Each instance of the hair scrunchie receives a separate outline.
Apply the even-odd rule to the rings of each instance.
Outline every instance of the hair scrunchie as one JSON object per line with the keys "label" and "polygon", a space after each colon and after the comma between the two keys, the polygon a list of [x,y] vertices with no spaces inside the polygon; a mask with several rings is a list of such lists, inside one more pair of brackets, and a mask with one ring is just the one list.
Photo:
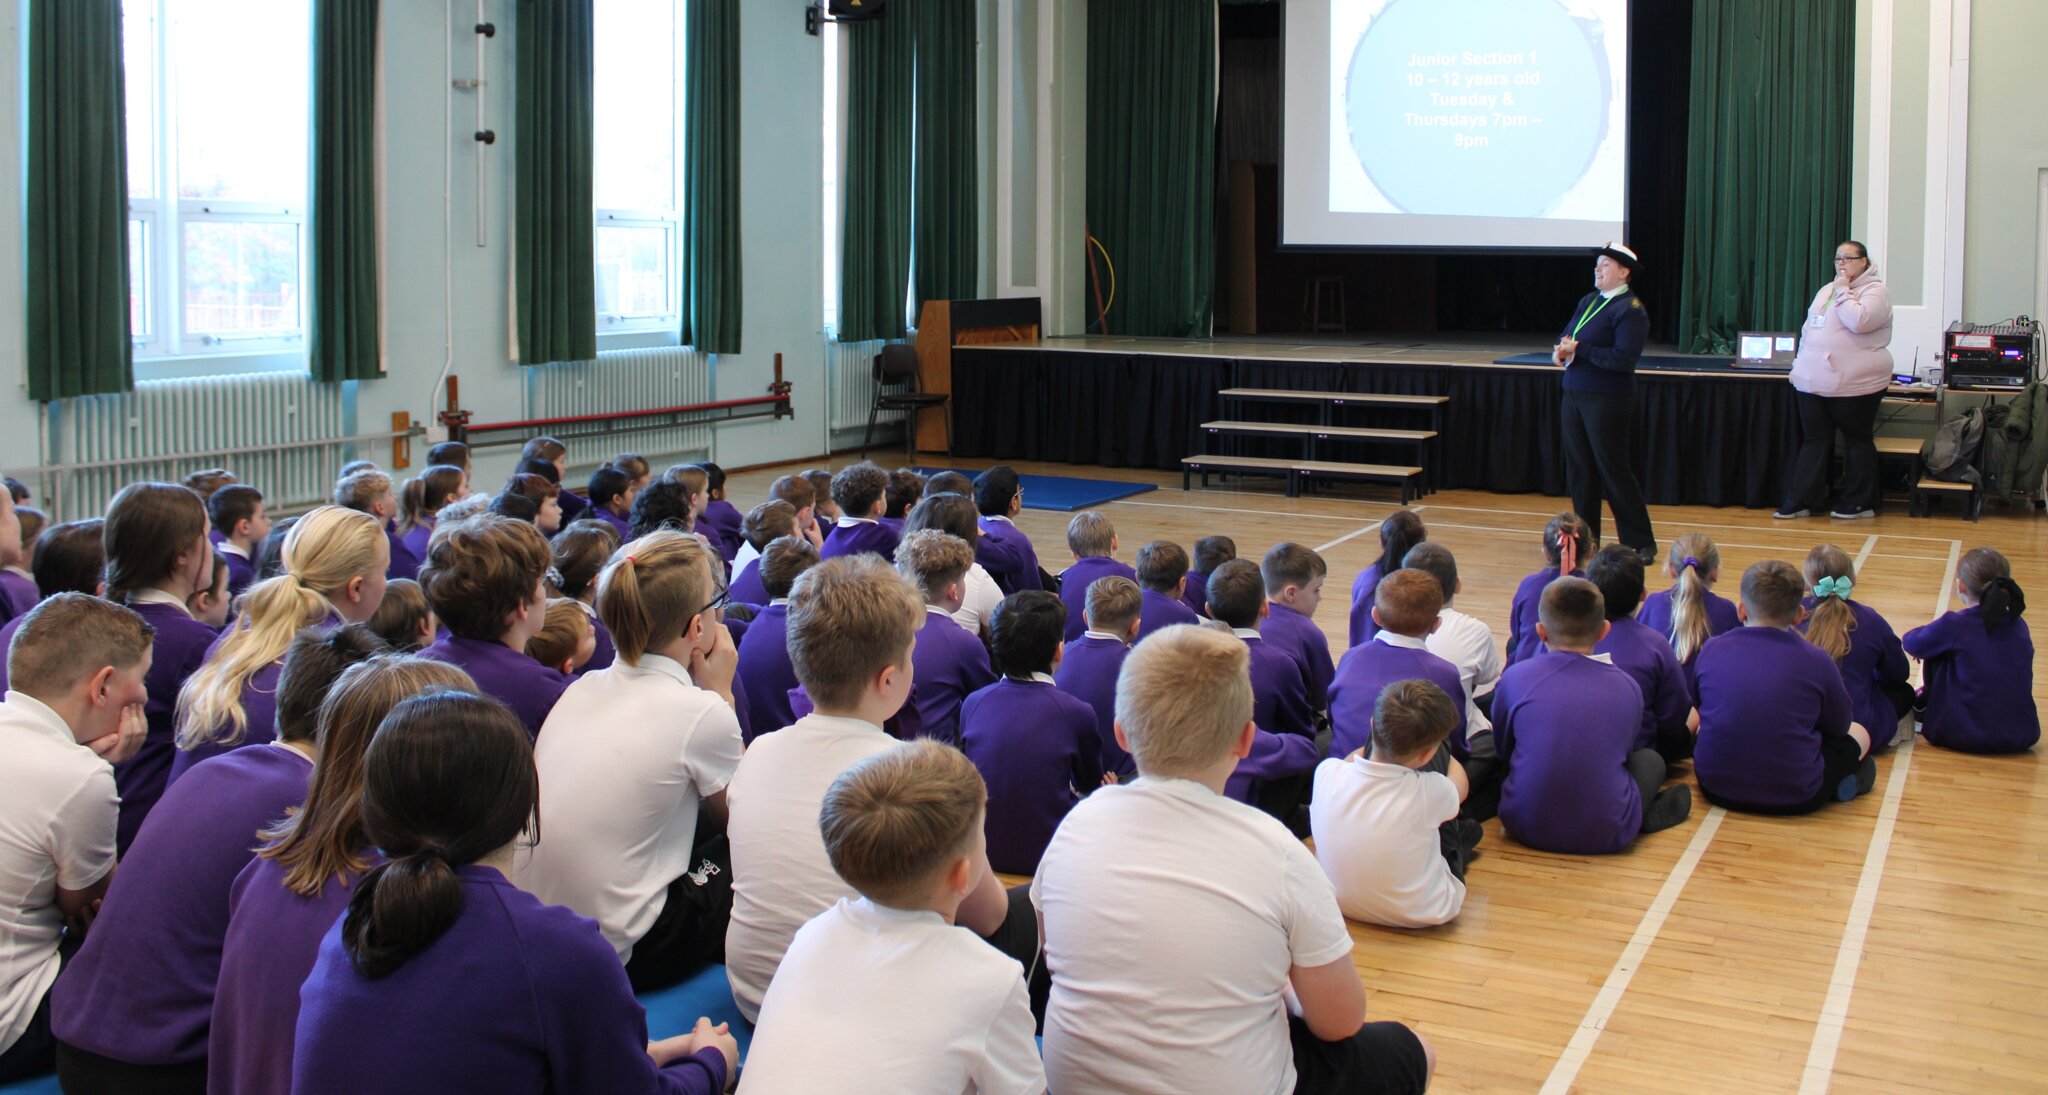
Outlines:
{"label": "hair scrunchie", "polygon": [[1681,570],[1688,567],[1696,569],[1700,566],[1699,560],[1693,556],[1687,556],[1682,559]]}

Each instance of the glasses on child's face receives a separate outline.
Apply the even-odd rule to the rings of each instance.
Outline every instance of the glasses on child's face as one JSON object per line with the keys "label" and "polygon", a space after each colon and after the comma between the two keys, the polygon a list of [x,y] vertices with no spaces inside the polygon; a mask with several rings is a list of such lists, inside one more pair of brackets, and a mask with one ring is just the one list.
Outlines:
{"label": "glasses on child's face", "polygon": [[731,599],[729,591],[725,586],[720,586],[715,597],[707,604],[691,613],[691,618],[709,611],[720,609],[729,604]]}

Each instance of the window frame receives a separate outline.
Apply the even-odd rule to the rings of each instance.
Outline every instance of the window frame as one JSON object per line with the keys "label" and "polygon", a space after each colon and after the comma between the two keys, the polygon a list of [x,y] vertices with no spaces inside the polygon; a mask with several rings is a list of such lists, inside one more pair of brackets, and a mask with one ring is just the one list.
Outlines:
{"label": "window frame", "polygon": [[[594,208],[593,243],[593,278],[599,271],[595,234],[609,228],[659,228],[665,232],[667,264],[666,299],[662,312],[645,315],[597,310],[597,335],[600,350],[679,345],[682,316],[681,287],[682,280],[681,251],[683,236],[684,149],[688,123],[685,111],[687,0],[675,3],[671,50],[673,81],[670,206],[666,210],[602,206]],[[605,169],[595,145],[593,149],[593,171]],[[595,58],[597,73],[607,71],[603,56]],[[597,3],[594,18],[605,18],[605,4]]]}

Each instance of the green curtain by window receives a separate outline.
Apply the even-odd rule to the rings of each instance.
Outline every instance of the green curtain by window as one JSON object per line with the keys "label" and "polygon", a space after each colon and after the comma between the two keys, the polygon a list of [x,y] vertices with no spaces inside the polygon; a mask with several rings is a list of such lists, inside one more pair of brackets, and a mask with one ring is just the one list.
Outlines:
{"label": "green curtain by window", "polygon": [[325,383],[383,377],[379,340],[377,169],[375,126],[379,0],[315,0],[312,72],[315,128],[313,133],[309,363],[312,378]]}
{"label": "green curtain by window", "polygon": [[977,84],[976,4],[950,0],[915,0],[909,8],[915,41],[915,132],[912,315],[921,315],[925,300],[973,298],[979,285],[979,224],[976,106]]}
{"label": "green curtain by window", "polygon": [[517,28],[515,198],[515,294],[517,358],[524,366],[593,359],[596,353],[593,166],[594,145],[594,36],[592,0],[519,0]]}
{"label": "green curtain by window", "polygon": [[685,36],[685,113],[681,262],[682,342],[709,353],[738,353],[741,347],[742,293],[739,72],[739,0],[687,0]]}
{"label": "green curtain by window", "polygon": [[38,0],[28,6],[26,313],[28,395],[38,401],[130,390],[133,385],[131,333],[121,0]]}
{"label": "green curtain by window", "polygon": [[[1694,6],[1686,209],[1679,306],[1679,345],[1684,352],[1727,353],[1740,329],[1795,329],[1817,285],[1827,280],[1832,249],[1848,232],[1854,73],[1854,5],[1843,0],[1717,0]],[[1634,179],[1637,202],[1654,200],[1656,188],[1677,181]]]}
{"label": "green curtain by window", "polygon": [[846,125],[839,336],[844,342],[899,337],[905,333],[905,294],[909,281],[910,248],[914,34],[909,3],[892,4],[883,18],[847,25],[848,90],[843,109]]}
{"label": "green curtain by window", "polygon": [[[1087,30],[1087,219],[1115,267],[1115,300],[1108,317],[1108,330],[1119,335],[1205,337],[1210,333],[1214,282],[1214,143],[1216,12],[1213,0],[1089,0]],[[1108,271],[1103,268],[1104,298],[1108,298]]]}

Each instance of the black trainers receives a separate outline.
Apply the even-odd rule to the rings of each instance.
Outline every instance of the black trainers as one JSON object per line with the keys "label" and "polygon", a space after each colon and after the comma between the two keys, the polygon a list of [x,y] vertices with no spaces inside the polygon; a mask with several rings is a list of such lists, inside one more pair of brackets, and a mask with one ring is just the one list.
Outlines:
{"label": "black trainers", "polygon": [[1804,518],[1811,516],[1811,509],[1787,505],[1781,507],[1771,515],[1775,520],[1790,520]]}
{"label": "black trainers", "polygon": [[1636,551],[1642,564],[1647,568],[1654,568],[1658,559],[1658,550],[1654,541],[1647,545],[1632,549]]}
{"label": "black trainers", "polygon": [[1866,508],[1862,509],[1850,509],[1845,507],[1834,510],[1829,514],[1831,518],[1839,520],[1850,520],[1874,518],[1875,514],[1873,509]]}

